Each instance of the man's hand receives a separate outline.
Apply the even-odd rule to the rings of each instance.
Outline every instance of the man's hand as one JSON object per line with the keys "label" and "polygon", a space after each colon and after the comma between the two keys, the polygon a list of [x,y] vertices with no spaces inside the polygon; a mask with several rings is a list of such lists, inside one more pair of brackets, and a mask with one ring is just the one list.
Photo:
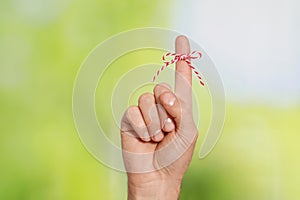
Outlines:
{"label": "man's hand", "polygon": [[[192,111],[192,71],[185,61],[180,61],[176,63],[175,85],[175,92],[166,84],[157,84],[154,89],[154,94],[146,93],[140,96],[138,106],[133,106],[128,108],[123,117],[121,124],[121,132],[123,157],[128,176],[128,199],[178,199],[179,195],[182,178],[190,163],[193,153],[198,134],[193,118]],[[188,39],[182,35],[176,38],[176,53],[183,54],[189,54],[190,49]]]}

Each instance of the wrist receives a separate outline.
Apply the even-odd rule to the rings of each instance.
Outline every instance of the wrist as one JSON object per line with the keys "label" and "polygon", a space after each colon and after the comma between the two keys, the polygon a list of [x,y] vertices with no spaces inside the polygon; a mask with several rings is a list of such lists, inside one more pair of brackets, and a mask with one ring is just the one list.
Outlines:
{"label": "wrist", "polygon": [[160,177],[154,176],[150,174],[136,174],[134,175],[132,174],[128,176],[128,200],[153,199],[175,200],[179,198],[181,183],[182,179],[180,178],[175,178],[170,176],[164,177]]}

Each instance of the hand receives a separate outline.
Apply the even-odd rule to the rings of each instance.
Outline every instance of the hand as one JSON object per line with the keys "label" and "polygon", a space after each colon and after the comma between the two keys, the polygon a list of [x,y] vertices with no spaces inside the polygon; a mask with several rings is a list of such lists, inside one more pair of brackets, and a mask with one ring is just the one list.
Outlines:
{"label": "hand", "polygon": [[[192,71],[185,61],[180,61],[176,63],[175,83],[175,92],[172,91],[169,85],[165,84],[157,84],[154,89],[154,94],[146,93],[140,96],[138,106],[133,106],[128,108],[123,117],[121,124],[121,134],[123,158],[128,177],[128,199],[178,199],[180,191],[180,187],[183,176],[189,165],[193,154],[195,145],[198,135],[197,129],[194,122],[192,112]],[[175,43],[176,49],[176,53],[185,54],[189,54],[190,49],[188,39],[183,36],[178,36]]]}

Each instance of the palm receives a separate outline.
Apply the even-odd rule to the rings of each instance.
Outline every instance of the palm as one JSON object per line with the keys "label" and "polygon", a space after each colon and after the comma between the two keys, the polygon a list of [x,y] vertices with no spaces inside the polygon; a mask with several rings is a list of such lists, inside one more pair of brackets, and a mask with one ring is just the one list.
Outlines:
{"label": "palm", "polygon": [[[186,144],[191,146],[190,147],[186,146],[185,148],[185,152],[177,152],[174,160],[171,164],[167,163],[161,163],[161,161],[165,159],[165,155],[172,155],[172,148],[167,146],[176,140],[182,143],[186,142],[179,137],[178,138],[179,133],[174,131],[167,134],[162,141],[158,143],[156,142],[149,142],[145,143],[145,142],[132,136],[137,134],[134,132],[122,132],[122,146],[124,151],[126,151],[137,154],[142,153],[148,153],[152,156],[147,157],[148,161],[141,159],[142,164],[148,163],[152,166],[144,166],[145,172],[149,172],[149,168],[151,173],[164,173],[165,171],[160,169],[165,168],[168,173],[172,173],[176,174],[177,172],[184,173],[190,162],[193,153],[194,147],[194,143],[197,137],[197,132],[195,132],[195,137],[192,144]],[[157,153],[164,148],[166,151],[162,154]],[[126,157],[124,154],[124,159],[130,160],[130,156]],[[132,163],[133,165],[138,163]]]}

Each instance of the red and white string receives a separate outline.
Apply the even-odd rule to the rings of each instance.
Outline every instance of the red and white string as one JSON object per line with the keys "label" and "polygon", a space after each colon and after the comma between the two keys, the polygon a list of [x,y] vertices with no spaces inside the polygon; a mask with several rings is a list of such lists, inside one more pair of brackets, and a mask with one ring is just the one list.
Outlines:
{"label": "red and white string", "polygon": [[[171,53],[169,52],[163,55],[162,59],[165,64],[159,69],[153,77],[152,82],[154,82],[157,78],[160,73],[167,67],[170,65],[175,63],[179,61],[185,61],[192,70],[196,75],[201,85],[204,86],[204,84],[203,80],[200,75],[200,74],[194,66],[192,66],[191,60],[194,59],[199,59],[202,57],[202,53],[197,51],[194,51],[187,55],[185,54],[181,54]],[[168,59],[166,58],[171,57]]]}

